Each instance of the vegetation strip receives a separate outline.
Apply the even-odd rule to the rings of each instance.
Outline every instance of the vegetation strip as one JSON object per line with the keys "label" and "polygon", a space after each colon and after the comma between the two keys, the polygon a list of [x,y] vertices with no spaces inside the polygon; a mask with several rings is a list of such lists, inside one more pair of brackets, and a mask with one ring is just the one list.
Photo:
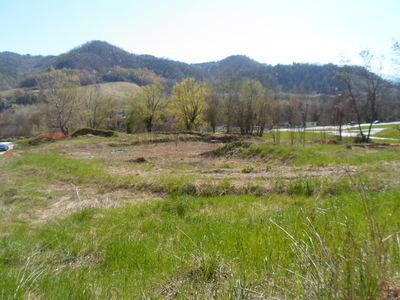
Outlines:
{"label": "vegetation strip", "polygon": [[[286,145],[251,139],[236,141],[222,145],[198,141],[176,143],[172,134],[169,142],[158,144],[144,143],[136,144],[134,139],[151,140],[153,136],[131,136],[119,133],[118,137],[101,137],[94,139],[89,136],[72,139],[44,140],[36,145],[17,142],[15,155],[0,161],[8,176],[0,182],[1,200],[0,238],[1,292],[4,299],[59,298],[71,299],[80,297],[117,299],[132,298],[177,299],[197,298],[250,299],[257,297],[264,299],[334,299],[379,297],[387,299],[396,293],[399,248],[397,244],[399,211],[398,206],[398,147],[390,148],[346,147],[342,144],[308,144]],[[124,152],[110,153],[112,143],[125,143]]]}

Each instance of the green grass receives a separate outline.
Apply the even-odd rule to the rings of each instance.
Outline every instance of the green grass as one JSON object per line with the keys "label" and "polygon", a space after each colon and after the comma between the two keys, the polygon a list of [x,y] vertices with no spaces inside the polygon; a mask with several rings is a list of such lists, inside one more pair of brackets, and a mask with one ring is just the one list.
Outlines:
{"label": "green grass", "polygon": [[[304,133],[303,129],[299,129],[294,131],[283,131],[279,132],[279,136],[281,141],[285,142],[289,141],[295,144],[301,144],[305,141],[326,140],[337,140],[337,138],[333,133],[332,135],[332,130],[320,131],[322,130],[306,130]],[[273,132],[267,132],[263,134],[263,139],[269,140],[273,140],[273,134],[277,134],[274,130]]]}
{"label": "green grass", "polygon": [[[81,143],[97,145],[94,140],[79,138],[31,148],[48,151],[38,153],[18,152],[9,158],[0,160],[5,175],[0,185],[0,299],[294,299],[377,299],[384,297],[383,282],[394,283],[400,266],[399,226],[400,214],[396,164],[399,160],[399,148],[368,148],[306,143],[302,145],[237,142],[225,145],[218,150],[219,156],[236,158],[233,163],[216,161],[213,166],[229,172],[237,167],[242,178],[240,187],[230,178],[215,180],[191,173],[180,173],[180,166],[168,175],[143,177],[135,175],[110,175],[103,159],[82,160],[51,152],[51,147],[60,149]],[[109,195],[115,206],[87,205],[55,218],[40,218],[50,211],[65,209],[63,201],[73,206],[85,201],[108,199]],[[343,167],[343,177],[309,176],[310,167]],[[271,189],[263,190],[264,176],[286,166],[294,166],[299,169],[293,178],[280,173],[268,180]],[[265,161],[263,174],[250,164],[252,159]],[[128,202],[135,196],[157,195],[147,201]],[[97,193],[84,192],[93,188]]]}
{"label": "green grass", "polygon": [[398,127],[395,127],[391,128],[383,130],[376,134],[374,136],[378,137],[394,139],[400,140],[400,130]]}
{"label": "green grass", "polygon": [[378,148],[371,149],[358,147],[347,148],[342,144],[335,145],[329,144],[307,144],[303,146],[299,145],[287,145],[283,144],[275,145],[257,142],[252,144],[240,141],[238,142],[228,143],[217,149],[216,154],[229,157],[235,155],[244,158],[261,157],[266,161],[270,163],[281,163],[296,166],[314,165],[319,166],[324,166],[342,164],[364,164],[382,161],[397,161],[400,153],[400,149],[396,147],[386,149]]}
{"label": "green grass", "polygon": [[30,179],[34,181],[41,180],[55,180],[64,182],[70,182],[76,184],[92,183],[94,181],[112,180],[111,176],[107,175],[104,169],[101,165],[97,164],[86,163],[76,159],[71,159],[55,153],[28,153],[13,159],[11,168],[15,170],[17,169]]}
{"label": "green grass", "polygon": [[2,281],[1,288],[3,299],[21,299],[34,296],[44,299],[83,299],[122,299],[143,298],[162,299],[170,293],[177,299],[193,298],[208,299],[213,296],[223,299],[242,298],[247,299],[255,295],[273,296],[288,299],[306,298],[311,299],[365,298],[376,295],[380,282],[398,271],[399,246],[391,241],[384,243],[380,240],[397,231],[399,215],[398,204],[399,191],[388,191],[380,194],[368,193],[364,196],[343,193],[333,198],[313,199],[297,196],[293,198],[277,197],[266,198],[251,196],[240,196],[197,198],[185,196],[169,197],[162,201],[135,206],[108,210],[86,209],[56,223],[51,222],[33,229],[25,226],[9,235],[0,237],[0,260]]}

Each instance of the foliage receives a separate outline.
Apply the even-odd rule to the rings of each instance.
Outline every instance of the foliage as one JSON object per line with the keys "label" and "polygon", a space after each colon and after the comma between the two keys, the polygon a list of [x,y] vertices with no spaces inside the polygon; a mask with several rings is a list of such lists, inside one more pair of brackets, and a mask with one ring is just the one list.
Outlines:
{"label": "foliage", "polygon": [[138,76],[137,72],[146,72],[160,81],[161,77],[168,82],[169,87],[184,77],[194,77],[198,80],[217,78],[224,70],[235,69],[240,77],[253,79],[262,82],[266,88],[275,89],[279,87],[286,92],[294,90],[296,86],[303,86],[305,93],[330,94],[338,87],[333,78],[338,67],[332,64],[323,65],[296,63],[289,65],[279,65],[273,66],[259,63],[245,56],[238,55],[228,57],[220,61],[189,65],[184,63],[156,57],[149,55],[135,55],[102,41],[91,41],[59,56],[38,56],[22,55],[6,52],[0,53],[0,90],[16,87],[20,81],[24,80],[23,86],[27,87],[36,85],[36,73],[45,71],[51,66],[57,69],[69,68],[79,70],[81,74],[80,79],[82,85],[95,84],[105,81],[125,81],[134,82],[142,85],[151,84],[155,79],[143,81],[143,77]]}
{"label": "foliage", "polygon": [[186,78],[181,82],[176,84],[172,91],[171,113],[175,115],[177,123],[184,129],[189,130],[193,130],[197,125],[202,124],[204,118],[202,114],[207,106],[206,98],[207,92],[206,88],[204,87],[198,82],[193,78]]}
{"label": "foliage", "polygon": [[142,87],[140,91],[131,95],[129,102],[128,113],[129,117],[126,123],[130,132],[141,132],[145,130],[149,132],[153,131],[155,125],[161,125],[163,116],[165,118],[165,111],[167,104],[167,97],[164,91],[165,89],[163,85],[159,82],[152,83],[154,84]]}
{"label": "foliage", "polygon": [[247,148],[251,146],[251,143],[241,140],[237,141],[236,141],[228,143],[225,144],[215,150],[214,149],[214,154],[218,156],[231,156],[237,153],[238,149],[240,149]]}
{"label": "foliage", "polygon": [[211,73],[215,79],[225,70],[234,69],[240,78],[247,78],[257,80],[263,83],[266,88],[273,89],[279,87],[286,92],[293,91],[297,86],[302,86],[306,93],[329,94],[333,92],[336,87],[333,78],[337,66],[332,64],[323,65],[304,63],[294,63],[290,65],[284,65],[280,64],[273,66],[259,63],[243,55],[235,55],[216,62],[209,62],[197,64]]}
{"label": "foliage", "polygon": [[32,73],[36,72],[42,65],[53,58],[53,56],[42,56],[22,55],[10,52],[2,52],[0,55],[0,91],[10,89],[19,86],[19,82]]}
{"label": "foliage", "polygon": [[249,173],[253,172],[254,168],[252,167],[244,167],[246,168],[242,169],[242,173]]}
{"label": "foliage", "polygon": [[[304,128],[307,121],[317,121],[319,125],[337,125],[342,133],[342,126],[354,120],[371,122],[378,119],[384,122],[397,120],[400,115],[397,103],[398,89],[380,76],[380,69],[372,69],[373,55],[367,50],[362,51],[363,66],[354,66],[347,62],[344,66],[300,64],[270,66],[239,55],[229,57],[220,61],[191,65],[146,55],[134,55],[105,42],[92,41],[56,57],[42,57],[24,56],[6,52],[0,54],[0,89],[2,84],[7,88],[21,84],[25,89],[8,90],[0,93],[0,124],[3,136],[30,135],[61,130],[66,132],[81,126],[127,131],[138,131],[158,129],[170,130],[174,128],[192,129],[199,125],[209,125],[214,132],[221,128],[228,133],[247,133],[261,136],[266,128],[292,127],[299,126]],[[122,81],[118,84],[134,82],[142,86],[160,82],[165,88],[165,92],[168,97],[174,85],[177,98],[176,88],[189,77],[208,89],[205,98],[206,105],[201,105],[201,113],[187,110],[183,113],[184,108],[173,105],[163,113],[149,113],[148,105],[143,105],[143,101],[135,100],[136,109],[130,108],[132,115],[126,128],[126,101],[130,92],[107,92],[111,97],[105,97],[100,83]],[[48,84],[58,71],[71,79],[67,87],[52,87]],[[280,143],[280,131],[270,131],[275,143]],[[98,85],[95,88],[72,90],[72,83],[76,86]],[[72,112],[67,102],[72,103],[75,97],[76,111]],[[393,49],[397,54],[398,46],[394,41]],[[295,135],[292,131],[291,141],[295,142]],[[57,90],[58,95],[52,94],[51,90]],[[360,127],[360,135],[365,135]],[[302,134],[303,142],[306,135]]]}
{"label": "foliage", "polygon": [[259,81],[251,80],[244,80],[237,83],[235,89],[230,92],[234,93],[232,101],[231,112],[234,118],[233,124],[239,127],[242,135],[248,134],[251,135],[255,133],[260,136],[262,136],[267,123],[271,124],[273,119],[268,116],[271,116],[273,112],[272,105],[272,99],[266,90],[264,89]]}

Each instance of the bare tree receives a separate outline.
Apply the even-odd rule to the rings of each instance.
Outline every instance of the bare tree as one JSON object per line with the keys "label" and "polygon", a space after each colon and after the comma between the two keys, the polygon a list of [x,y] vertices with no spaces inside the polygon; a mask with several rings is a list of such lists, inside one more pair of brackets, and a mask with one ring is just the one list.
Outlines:
{"label": "bare tree", "polygon": [[52,128],[58,130],[67,135],[69,134],[70,128],[73,123],[73,119],[76,115],[78,107],[76,106],[78,95],[79,78],[78,75],[69,73],[65,70],[57,70],[52,68],[49,73],[42,77],[40,85],[43,95],[45,95],[45,101],[49,108],[48,120],[50,121]]}
{"label": "bare tree", "polygon": [[[379,109],[384,99],[386,91],[388,87],[388,82],[383,79],[380,75],[382,68],[382,63],[380,59],[375,59],[368,49],[360,51],[359,55],[363,62],[363,66],[358,66],[346,64],[340,67],[337,74],[339,79],[344,85],[344,89],[343,93],[347,94],[348,99],[351,103],[356,115],[362,142],[369,142],[371,131],[374,121],[378,119],[379,113]],[[369,123],[367,135],[364,134],[360,124],[364,121]]]}
{"label": "bare tree", "polygon": [[[392,52],[393,56],[392,57],[393,67],[397,73],[397,76],[400,76],[400,43],[397,41],[393,41],[393,47],[392,45],[393,54]],[[400,78],[396,78],[399,80],[400,80]]]}
{"label": "bare tree", "polygon": [[226,131],[227,133],[231,133],[231,128],[233,124],[234,120],[233,109],[233,105],[237,96],[236,83],[237,85],[239,74],[232,69],[222,71],[219,77],[214,86],[217,93],[221,101],[221,112],[224,123],[225,122],[227,130]]}
{"label": "bare tree", "polygon": [[104,95],[101,93],[100,86],[96,85],[97,86],[86,88],[80,91],[78,104],[79,108],[78,113],[84,126],[96,129],[102,127],[106,129],[108,121],[113,118],[116,114],[115,103],[115,99],[108,95]]}
{"label": "bare tree", "polygon": [[221,120],[222,119],[221,98],[219,94],[219,93],[214,90],[211,90],[208,95],[206,100],[208,104],[205,110],[204,109],[205,120],[209,123],[211,127],[213,132],[215,133],[216,129],[216,127]]}
{"label": "bare tree", "polygon": [[350,102],[346,98],[344,94],[339,93],[336,97],[333,98],[330,112],[334,112],[333,114],[331,113],[332,119],[333,117],[332,123],[338,127],[338,131],[339,133],[338,138],[341,142],[342,140],[342,136],[343,126],[345,123],[350,110],[349,105],[350,107]]}

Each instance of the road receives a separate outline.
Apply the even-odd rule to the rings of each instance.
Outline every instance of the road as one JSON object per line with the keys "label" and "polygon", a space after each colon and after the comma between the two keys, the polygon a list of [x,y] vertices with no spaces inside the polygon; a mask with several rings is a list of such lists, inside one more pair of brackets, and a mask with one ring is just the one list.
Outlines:
{"label": "road", "polygon": [[[342,136],[345,137],[357,137],[359,134],[359,129],[358,125],[351,126],[349,125],[343,125],[342,128]],[[321,126],[317,127],[307,127],[306,130],[311,130],[314,132],[330,132],[334,134],[335,135],[339,135],[338,126]],[[380,127],[376,128],[374,124],[371,129],[372,140],[373,139],[388,139],[389,141],[389,138],[384,138],[374,137],[373,135],[387,128]],[[365,123],[360,125],[365,128],[363,128],[363,132],[367,135],[369,129],[364,127],[370,125],[369,123]],[[400,124],[400,122],[391,122],[389,123],[380,123],[375,125],[387,125]],[[301,130],[299,129],[293,129],[290,128],[286,129],[281,129],[284,130]]]}

